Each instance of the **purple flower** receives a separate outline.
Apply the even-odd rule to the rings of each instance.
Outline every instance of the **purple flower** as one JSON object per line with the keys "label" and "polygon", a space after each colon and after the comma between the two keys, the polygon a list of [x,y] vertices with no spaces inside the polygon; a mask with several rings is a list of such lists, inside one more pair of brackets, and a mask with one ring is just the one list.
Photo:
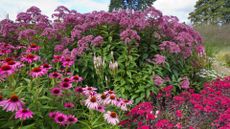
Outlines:
{"label": "purple flower", "polygon": [[181,88],[186,89],[188,89],[190,84],[188,77],[183,77],[181,82],[180,83]]}

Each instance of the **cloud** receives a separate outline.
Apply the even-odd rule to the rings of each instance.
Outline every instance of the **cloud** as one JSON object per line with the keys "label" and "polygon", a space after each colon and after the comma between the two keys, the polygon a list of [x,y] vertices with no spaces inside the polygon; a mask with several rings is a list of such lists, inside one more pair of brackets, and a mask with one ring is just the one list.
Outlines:
{"label": "cloud", "polygon": [[[107,11],[109,6],[110,0],[1,0],[0,9],[0,20],[5,18],[8,13],[10,17],[10,19],[14,20],[19,12],[26,11],[29,7],[34,6],[35,6],[39,7],[42,11],[42,13],[50,17],[53,12],[57,6],[63,5],[70,9],[73,9],[78,11],[79,12],[83,13],[90,12],[94,10],[103,10]],[[168,15],[172,15],[176,16],[182,21],[189,22],[187,18],[189,13],[193,11],[195,3],[198,0],[157,0],[154,4],[155,7],[163,12],[163,14]]]}
{"label": "cloud", "polygon": [[42,13],[48,16],[51,16],[53,12],[56,8],[58,6],[63,5],[70,9],[74,9],[78,11],[79,12],[84,13],[89,12],[95,10],[108,10],[109,2],[109,0],[106,1],[108,2],[103,2],[103,0],[61,0],[1,0],[0,11],[1,9],[0,15],[0,19],[4,19],[8,13],[9,15],[11,17],[9,18],[14,20],[19,12],[26,11],[26,9],[27,9],[32,6],[36,6],[40,8],[42,11]]}
{"label": "cloud", "polygon": [[158,0],[154,3],[154,7],[155,7],[163,12],[164,15],[170,15],[177,16],[180,20],[182,22],[187,22],[187,23],[189,22],[188,17],[189,15],[188,14],[194,10],[194,6],[197,0]]}

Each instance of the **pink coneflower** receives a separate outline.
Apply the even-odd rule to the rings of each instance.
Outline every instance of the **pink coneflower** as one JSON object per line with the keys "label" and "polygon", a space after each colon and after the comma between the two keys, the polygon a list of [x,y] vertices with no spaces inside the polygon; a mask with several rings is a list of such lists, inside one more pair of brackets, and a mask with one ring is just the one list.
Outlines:
{"label": "pink coneflower", "polygon": [[115,125],[119,123],[118,115],[114,112],[108,111],[106,111],[108,112],[104,114],[104,119],[110,124]]}
{"label": "pink coneflower", "polygon": [[49,115],[50,118],[55,119],[56,115],[61,112],[50,112]]}
{"label": "pink coneflower", "polygon": [[83,92],[83,88],[81,87],[77,87],[73,90],[77,93],[82,93]]}
{"label": "pink coneflower", "polygon": [[87,100],[85,101],[85,105],[90,109],[97,109],[99,105],[98,102],[98,100],[96,96],[89,96]]}
{"label": "pink coneflower", "polygon": [[52,62],[56,63],[61,62],[61,56],[59,55],[54,55],[53,58]]}
{"label": "pink coneflower", "polygon": [[33,112],[28,109],[24,108],[19,110],[18,110],[15,115],[15,119],[25,120],[33,117]]}
{"label": "pink coneflower", "polygon": [[67,124],[74,124],[79,121],[78,120],[74,115],[68,115],[67,118]]}
{"label": "pink coneflower", "polygon": [[68,57],[64,57],[66,58],[63,58],[61,62],[62,62],[62,66],[65,67],[69,67],[73,65],[74,64],[74,60]]}
{"label": "pink coneflower", "polygon": [[14,73],[14,69],[9,65],[2,65],[0,68],[0,74],[2,78],[3,76],[3,78],[8,76]]}
{"label": "pink coneflower", "polygon": [[96,110],[102,113],[106,112],[105,111],[105,107],[103,106],[98,106],[98,108]]}
{"label": "pink coneflower", "polygon": [[105,100],[107,100],[107,95],[103,93],[102,94],[98,94],[97,97],[98,99],[100,104],[107,105],[108,103],[109,102]]}
{"label": "pink coneflower", "polygon": [[46,74],[47,72],[48,71],[40,67],[36,67],[32,69],[30,73],[30,75],[34,78],[40,77]]}
{"label": "pink coneflower", "polygon": [[62,76],[63,75],[57,72],[54,72],[49,74],[49,78],[55,78],[60,79]]}
{"label": "pink coneflower", "polygon": [[8,65],[15,69],[18,68],[22,67],[24,65],[19,62],[15,61],[11,60],[13,61],[9,61],[5,64]]}
{"label": "pink coneflower", "polygon": [[62,90],[60,88],[56,87],[51,89],[51,94],[55,96],[61,96],[62,94]]}
{"label": "pink coneflower", "polygon": [[38,51],[39,51],[40,47],[41,46],[39,46],[34,43],[33,43],[28,47],[27,52]]}
{"label": "pink coneflower", "polygon": [[77,82],[77,83],[82,81],[84,79],[78,75],[74,75],[76,76],[72,76],[71,79],[73,82]]}
{"label": "pink coneflower", "polygon": [[40,57],[36,55],[30,54],[26,54],[28,55],[23,55],[21,59],[22,62],[26,62],[31,64],[32,62],[37,61],[41,58]]}
{"label": "pink coneflower", "polygon": [[67,116],[65,114],[61,113],[56,113],[55,118],[54,117],[55,122],[61,125],[65,125],[67,121]]}
{"label": "pink coneflower", "polygon": [[74,108],[76,106],[74,104],[70,102],[66,102],[65,104],[64,102],[64,107],[67,108]]}
{"label": "pink coneflower", "polygon": [[4,100],[0,101],[0,105],[3,109],[4,110],[8,111],[6,112],[11,111],[12,112],[17,111],[21,109],[22,109],[23,105],[24,106],[23,102],[19,100],[18,96],[14,95],[12,95],[8,100]]}
{"label": "pink coneflower", "polygon": [[83,94],[87,96],[92,95],[90,94],[95,94],[97,89],[97,88],[85,86],[87,87],[83,88]]}
{"label": "pink coneflower", "polygon": [[71,83],[73,81],[69,78],[65,78],[63,79],[62,80],[62,81],[67,83]]}
{"label": "pink coneflower", "polygon": [[66,82],[61,82],[60,85],[61,88],[64,89],[68,89],[72,88],[72,83]]}
{"label": "pink coneflower", "polygon": [[109,95],[110,96],[106,99],[106,103],[109,103],[115,105],[117,104],[117,99],[115,95],[113,94]]}
{"label": "pink coneflower", "polygon": [[112,90],[107,90],[109,91],[105,91],[104,94],[109,95],[114,94],[116,93]]}
{"label": "pink coneflower", "polygon": [[[117,104],[119,108],[120,107],[123,111],[127,111],[127,109],[128,111],[127,106],[132,104],[133,102],[130,100],[119,99],[121,100],[121,102]],[[118,101],[117,100],[117,102],[118,102]]]}
{"label": "pink coneflower", "polygon": [[48,64],[44,64],[40,67],[47,70],[49,70],[53,67],[52,66]]}

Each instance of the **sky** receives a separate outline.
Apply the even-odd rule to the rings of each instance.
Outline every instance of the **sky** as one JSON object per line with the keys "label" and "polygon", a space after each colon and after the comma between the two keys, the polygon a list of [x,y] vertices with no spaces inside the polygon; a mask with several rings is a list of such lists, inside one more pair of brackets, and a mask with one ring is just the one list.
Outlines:
{"label": "sky", "polygon": [[[0,0],[0,20],[4,19],[8,13],[10,18],[10,19],[15,20],[17,13],[25,11],[31,6],[35,6],[39,7],[42,11],[42,13],[50,17],[53,12],[57,6],[63,5],[70,9],[72,9],[76,10],[81,13],[92,12],[90,11],[96,10],[98,11],[103,10],[107,11],[109,6],[110,0]],[[181,22],[184,22],[189,23],[188,16],[188,14],[194,10],[194,6],[197,0],[157,0],[154,4],[153,6],[158,9],[162,11],[164,15],[170,15],[177,16]]]}

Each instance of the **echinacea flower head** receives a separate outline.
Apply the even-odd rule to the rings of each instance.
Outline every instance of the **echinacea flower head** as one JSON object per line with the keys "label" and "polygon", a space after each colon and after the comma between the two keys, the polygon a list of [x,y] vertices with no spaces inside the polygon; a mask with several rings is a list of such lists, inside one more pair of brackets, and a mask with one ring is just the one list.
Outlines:
{"label": "echinacea flower head", "polygon": [[106,102],[107,98],[107,95],[103,93],[101,94],[97,94],[97,98],[98,98],[100,104],[105,105],[109,104],[107,100]]}
{"label": "echinacea flower head", "polygon": [[72,88],[72,83],[66,82],[61,82],[60,85],[61,88],[64,89],[68,89]]}
{"label": "echinacea flower head", "polygon": [[56,87],[51,89],[51,94],[55,96],[61,96],[62,94],[62,90],[60,88]]}
{"label": "echinacea flower head", "polygon": [[53,78],[60,79],[62,76],[63,75],[57,72],[53,72],[49,74],[49,78],[52,78],[55,79]]}
{"label": "echinacea flower head", "polygon": [[48,114],[50,118],[55,119],[56,115],[60,112],[49,112],[49,114]]}
{"label": "echinacea flower head", "polygon": [[115,125],[119,123],[119,121],[117,113],[109,111],[106,111],[108,112],[104,114],[104,119],[110,124]]}
{"label": "echinacea flower head", "polygon": [[98,100],[96,96],[89,96],[87,100],[85,101],[85,105],[90,109],[94,109],[94,110],[98,108],[99,104],[98,105]]}
{"label": "echinacea flower head", "polygon": [[37,61],[41,58],[39,56],[32,54],[25,54],[27,55],[23,55],[21,59],[22,62],[26,62],[30,64],[33,62]]}
{"label": "echinacea flower head", "polygon": [[24,105],[22,101],[17,97],[19,96],[13,95],[7,100],[4,100],[0,101],[0,105],[3,109],[4,110],[8,111],[6,112],[11,111],[12,112],[17,111],[21,109],[22,109],[22,108]]}
{"label": "echinacea flower head", "polygon": [[52,62],[56,63],[61,62],[61,56],[59,55],[54,55],[53,58]]}
{"label": "echinacea flower head", "polygon": [[76,106],[74,104],[70,102],[66,102],[65,104],[64,102],[64,107],[67,108],[74,108]]}
{"label": "echinacea flower head", "polygon": [[81,87],[76,87],[74,91],[77,93],[82,93],[83,92],[83,88]]}
{"label": "echinacea flower head", "polygon": [[17,61],[12,60],[10,61],[9,61],[3,64],[11,66],[12,68],[16,70],[18,68],[22,67],[24,65],[22,64],[21,63]]}
{"label": "echinacea flower head", "polygon": [[64,67],[69,67],[73,65],[74,63],[74,59],[67,57],[66,57],[61,60],[63,68]]}
{"label": "echinacea flower head", "polygon": [[27,52],[31,52],[35,51],[33,52],[39,51],[40,48],[41,47],[34,43],[31,43],[27,50]]}
{"label": "echinacea flower head", "polygon": [[72,76],[71,79],[73,82],[77,82],[77,83],[82,81],[84,79],[78,75],[74,75],[76,76]]}
{"label": "echinacea flower head", "polygon": [[67,116],[65,114],[61,113],[56,113],[55,118],[54,117],[55,122],[61,125],[65,125],[67,121]]}
{"label": "echinacea flower head", "polygon": [[98,108],[96,110],[102,113],[106,112],[105,111],[105,106],[98,106]]}
{"label": "echinacea flower head", "polygon": [[30,75],[34,78],[40,77],[46,74],[47,72],[47,70],[40,67],[36,67],[32,69],[30,73]]}
{"label": "echinacea flower head", "polygon": [[9,76],[14,73],[14,68],[9,65],[2,65],[0,68],[0,73],[1,77],[3,77],[4,78]]}
{"label": "echinacea flower head", "polygon": [[28,109],[24,108],[21,109],[16,112],[15,117],[16,119],[25,120],[31,118],[33,118],[33,112]]}
{"label": "echinacea flower head", "polygon": [[87,86],[83,88],[83,93],[85,96],[89,96],[96,93],[97,88],[93,87],[91,87]]}
{"label": "echinacea flower head", "polygon": [[116,105],[117,107],[117,100],[116,95],[112,94],[108,96],[106,100],[106,103],[113,104],[111,105]]}
{"label": "echinacea flower head", "polygon": [[47,70],[49,70],[53,67],[52,66],[48,64],[44,64],[40,67]]}
{"label": "echinacea flower head", "polygon": [[74,115],[73,115],[67,115],[67,124],[74,124],[79,121],[78,120]]}

